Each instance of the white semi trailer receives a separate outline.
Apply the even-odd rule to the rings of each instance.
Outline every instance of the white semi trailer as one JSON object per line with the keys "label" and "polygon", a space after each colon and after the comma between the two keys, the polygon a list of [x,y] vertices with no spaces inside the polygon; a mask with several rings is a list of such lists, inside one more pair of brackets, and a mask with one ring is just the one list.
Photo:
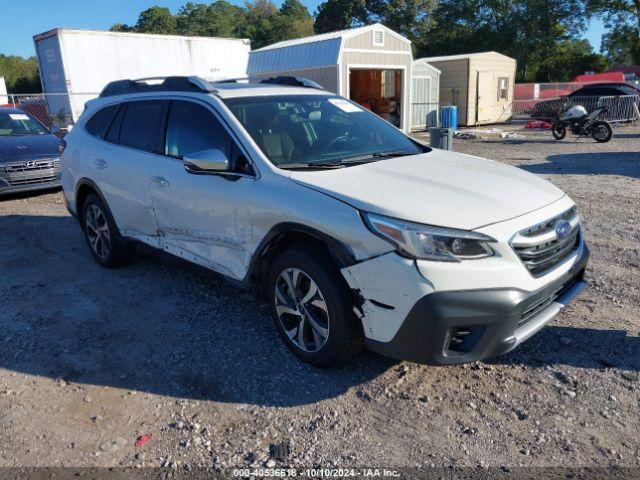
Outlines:
{"label": "white semi trailer", "polygon": [[0,76],[0,105],[3,105],[8,104],[9,100],[8,98],[6,84],[4,76]]}
{"label": "white semi trailer", "polygon": [[120,79],[180,75],[197,75],[208,79],[241,77],[246,75],[250,46],[250,41],[246,39],[199,37],[62,29],[56,29],[34,36],[43,90],[47,97],[50,115],[67,117],[75,122],[82,112],[87,101],[96,97],[107,83]]}

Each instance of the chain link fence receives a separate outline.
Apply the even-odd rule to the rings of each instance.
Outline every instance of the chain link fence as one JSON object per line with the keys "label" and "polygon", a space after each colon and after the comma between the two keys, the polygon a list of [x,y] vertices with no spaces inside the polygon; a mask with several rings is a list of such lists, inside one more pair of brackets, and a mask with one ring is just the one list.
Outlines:
{"label": "chain link fence", "polygon": [[557,117],[562,112],[575,105],[582,105],[589,113],[599,106],[607,106],[608,110],[599,117],[614,124],[630,123],[640,120],[640,95],[627,95],[625,96],[587,96],[561,97],[548,99],[514,100],[513,105],[513,119],[534,119],[551,120]]}
{"label": "chain link fence", "polygon": [[38,93],[36,94],[7,94],[6,99],[8,103],[0,106],[5,106],[14,108],[18,108],[30,114],[41,122],[48,128],[57,127],[61,130],[60,135],[64,135],[71,129],[82,112],[87,101],[98,96],[98,94],[85,93],[79,94],[55,93]]}

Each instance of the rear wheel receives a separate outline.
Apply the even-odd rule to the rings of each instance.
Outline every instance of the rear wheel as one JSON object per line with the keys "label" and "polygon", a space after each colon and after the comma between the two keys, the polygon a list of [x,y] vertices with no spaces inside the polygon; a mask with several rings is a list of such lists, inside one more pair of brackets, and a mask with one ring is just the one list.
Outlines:
{"label": "rear wheel", "polygon": [[604,143],[609,141],[612,137],[613,132],[611,126],[608,122],[604,121],[597,121],[592,124],[590,129],[592,137],[599,143]]}
{"label": "rear wheel", "polygon": [[557,140],[561,140],[565,138],[566,134],[566,125],[563,123],[558,121],[553,124],[552,129],[552,133],[553,137]]}
{"label": "rear wheel", "polygon": [[304,248],[292,248],[279,255],[272,263],[267,280],[267,290],[275,323],[285,344],[302,360],[317,367],[331,367],[347,363],[361,350],[363,337],[361,324],[353,312],[353,301],[349,290],[330,258],[313,250]]}
{"label": "rear wheel", "polygon": [[95,194],[90,194],[83,203],[81,222],[88,246],[93,257],[100,265],[110,268],[121,265],[130,259],[130,253],[125,241],[121,238],[109,211],[102,200]]}

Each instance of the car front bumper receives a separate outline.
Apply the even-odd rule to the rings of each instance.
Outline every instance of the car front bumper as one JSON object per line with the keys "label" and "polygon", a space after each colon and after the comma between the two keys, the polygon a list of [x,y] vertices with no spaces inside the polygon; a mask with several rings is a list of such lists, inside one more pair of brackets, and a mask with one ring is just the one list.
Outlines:
{"label": "car front bumper", "polygon": [[56,180],[39,183],[35,183],[26,185],[20,185],[14,186],[10,185],[6,182],[0,179],[0,196],[24,192],[52,189],[61,188],[61,183],[59,178]]}
{"label": "car front bumper", "polygon": [[[471,362],[508,352],[532,336],[549,322],[586,287],[583,278],[589,255],[587,247],[583,244],[578,256],[564,274],[535,291],[529,292],[515,288],[495,288],[447,291],[432,291],[421,296],[410,308],[393,336],[386,341],[381,341],[368,334],[366,316],[371,316],[372,308],[364,308],[363,322],[365,326],[366,346],[372,351],[396,358],[420,363],[445,365]],[[387,315],[391,317],[395,312],[395,306],[386,304]]]}

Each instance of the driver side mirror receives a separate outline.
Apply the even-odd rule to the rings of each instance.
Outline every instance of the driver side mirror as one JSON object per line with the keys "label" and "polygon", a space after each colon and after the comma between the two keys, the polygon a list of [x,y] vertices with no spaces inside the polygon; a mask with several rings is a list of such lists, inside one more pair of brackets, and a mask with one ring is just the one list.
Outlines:
{"label": "driver side mirror", "polygon": [[203,151],[195,152],[184,156],[183,161],[185,169],[190,173],[204,173],[211,172],[211,173],[228,171],[229,167],[229,161],[226,155],[220,149],[211,149]]}
{"label": "driver side mirror", "polygon": [[61,128],[60,127],[56,125],[52,125],[49,130],[53,134],[57,134],[61,132]]}

